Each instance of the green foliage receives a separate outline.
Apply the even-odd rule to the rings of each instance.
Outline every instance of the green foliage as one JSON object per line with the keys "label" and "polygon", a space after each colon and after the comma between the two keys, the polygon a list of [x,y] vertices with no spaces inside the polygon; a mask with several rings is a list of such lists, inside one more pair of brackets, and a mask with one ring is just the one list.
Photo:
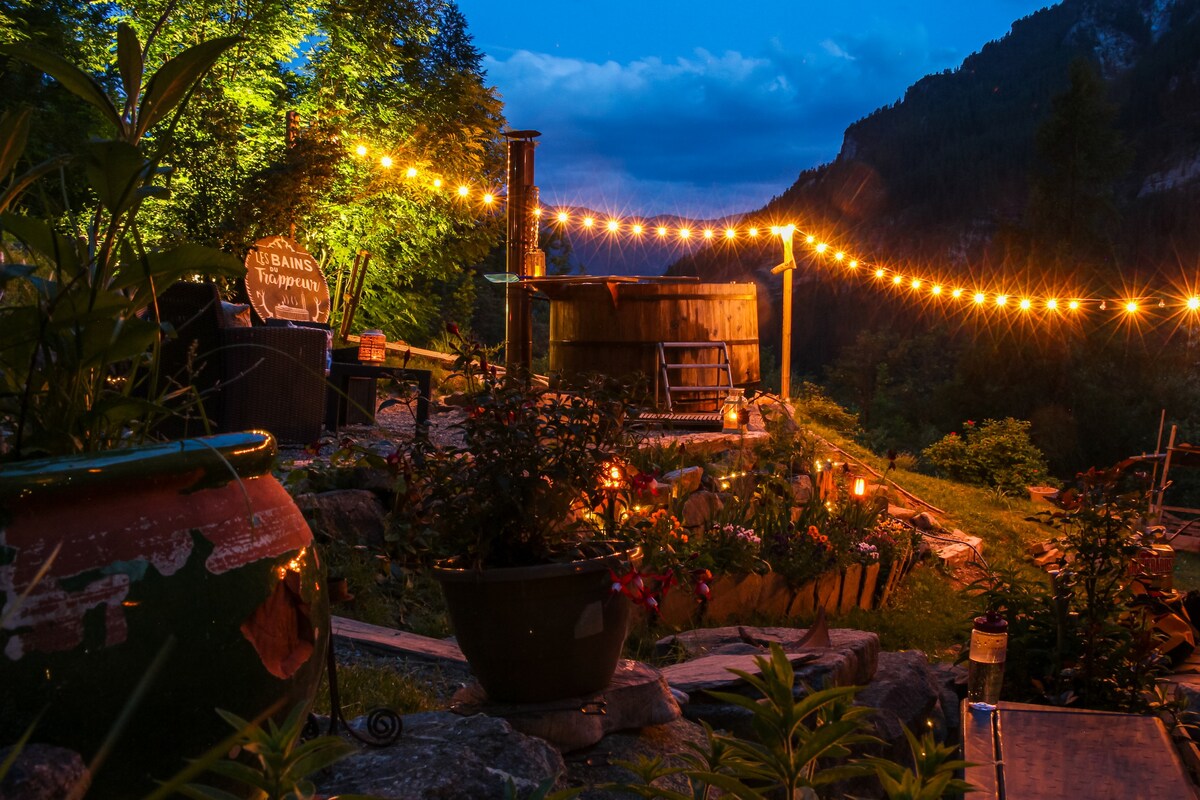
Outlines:
{"label": "green foliage", "polygon": [[[154,317],[156,297],[179,278],[198,273],[238,275],[242,265],[223,253],[185,243],[163,251],[145,245],[138,223],[142,207],[169,194],[158,181],[169,153],[170,135],[152,141],[145,134],[164,125],[168,130],[178,121],[184,102],[207,71],[238,39],[218,39],[184,50],[146,78],[140,45],[130,29],[121,27],[116,50],[123,100],[114,100],[98,81],[57,55],[23,43],[0,46],[0,53],[22,60],[52,75],[63,87],[100,111],[114,138],[89,142],[73,155],[53,162],[82,174],[94,197],[89,207],[43,216],[9,212],[21,201],[20,191],[46,171],[41,165],[13,178],[9,190],[0,196],[0,244],[7,263],[2,280],[25,284],[0,310],[6,333],[0,340],[0,427],[3,431],[5,459],[90,451],[143,441],[168,412],[170,402],[193,397],[189,391],[161,394],[156,355],[164,331]],[[13,168],[28,128],[19,118],[6,117],[0,128],[8,137],[0,146],[4,167]]]}
{"label": "green foliage", "polygon": [[457,558],[462,565],[505,566],[545,563],[578,547],[596,532],[581,516],[608,500],[600,482],[606,466],[627,445],[624,435],[625,406],[597,384],[572,392],[526,387],[516,380],[496,381],[489,377],[458,428],[464,437],[462,446],[441,448],[421,440],[411,458],[413,481],[408,504],[397,512],[409,518],[409,530],[418,534],[424,529],[438,555]]}
{"label": "green foliage", "polygon": [[952,479],[972,484],[990,486],[1012,493],[1021,493],[1029,486],[1043,483],[1048,469],[1040,451],[1034,446],[1029,437],[1030,422],[1006,418],[1002,420],[986,420],[978,426],[972,420],[964,423],[963,434],[950,433],[924,450],[922,454],[939,472]]}
{"label": "green foliage", "polygon": [[[374,666],[366,664],[339,664],[337,673],[339,699],[342,711],[346,718],[353,718],[368,713],[371,709],[385,707],[399,714],[406,714],[439,709],[439,699],[432,694],[427,683],[398,671],[392,662],[381,666]],[[313,708],[325,714],[331,708],[327,684],[323,684],[314,700]]]}
{"label": "green foliage", "polygon": [[955,758],[957,747],[938,743],[932,733],[926,732],[919,740],[907,727],[904,731],[913,761],[912,768],[907,768],[893,761],[877,757],[864,760],[874,768],[876,776],[889,800],[937,800],[948,795],[955,796],[975,790],[972,784],[955,777],[956,772],[969,764]]}
{"label": "green foliage", "polygon": [[998,610],[1009,620],[1009,641],[1004,690],[1006,697],[1033,698],[1057,704],[1130,711],[1144,710],[1151,685],[1166,664],[1149,633],[1146,611],[1137,609],[1131,589],[1131,561],[1147,540],[1142,531],[1148,487],[1139,479],[1114,470],[1090,471],[1080,477],[1080,505],[1072,511],[1041,515],[1044,522],[1057,533],[1055,544],[1065,555],[1054,578],[1030,578],[1012,569],[1000,570],[980,586],[985,607]]}
{"label": "green foliage", "polygon": [[306,718],[306,706],[302,703],[294,707],[281,725],[270,719],[265,728],[251,723],[231,713],[223,711],[217,711],[239,734],[235,744],[245,753],[245,758],[229,758],[210,765],[208,769],[239,787],[245,794],[236,795],[224,790],[196,784],[188,784],[180,788],[181,793],[195,800],[232,800],[246,796],[254,800],[306,800],[314,796],[316,789],[308,777],[352,753],[356,749],[338,736],[322,736],[306,741],[301,740]]}
{"label": "green foliage", "polygon": [[859,420],[830,397],[821,386],[805,380],[800,385],[797,395],[797,410],[803,415],[842,433],[853,435],[859,431]]}

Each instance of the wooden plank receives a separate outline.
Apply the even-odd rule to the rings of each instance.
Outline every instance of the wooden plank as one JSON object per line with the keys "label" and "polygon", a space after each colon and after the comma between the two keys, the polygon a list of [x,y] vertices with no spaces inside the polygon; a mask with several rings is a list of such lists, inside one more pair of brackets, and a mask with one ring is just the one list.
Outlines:
{"label": "wooden plank", "polygon": [[331,619],[333,635],[370,649],[377,650],[390,654],[400,654],[425,660],[446,661],[465,664],[466,660],[458,646],[454,643],[375,625],[334,615]]}

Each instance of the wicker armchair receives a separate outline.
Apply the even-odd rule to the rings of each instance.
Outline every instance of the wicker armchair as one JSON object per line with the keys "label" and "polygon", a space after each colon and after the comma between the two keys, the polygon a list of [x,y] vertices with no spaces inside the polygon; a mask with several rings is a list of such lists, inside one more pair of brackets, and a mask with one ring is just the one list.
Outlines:
{"label": "wicker armchair", "polygon": [[[171,287],[158,301],[161,320],[171,323],[178,335],[163,345],[162,374],[177,385],[191,384],[200,392],[205,414],[215,431],[262,429],[271,432],[282,443],[311,443],[320,437],[324,421],[326,336],[323,331],[309,328],[266,327],[225,327],[219,295],[214,285],[182,282]],[[198,413],[179,417],[167,432],[171,435],[196,435],[204,432]]]}

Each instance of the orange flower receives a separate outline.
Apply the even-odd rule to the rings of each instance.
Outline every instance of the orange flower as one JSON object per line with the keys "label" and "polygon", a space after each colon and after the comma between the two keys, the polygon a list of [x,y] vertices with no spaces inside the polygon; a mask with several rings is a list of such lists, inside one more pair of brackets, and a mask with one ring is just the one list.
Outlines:
{"label": "orange flower", "polygon": [[679,537],[682,543],[687,543],[688,539],[688,535],[686,534],[681,534]]}

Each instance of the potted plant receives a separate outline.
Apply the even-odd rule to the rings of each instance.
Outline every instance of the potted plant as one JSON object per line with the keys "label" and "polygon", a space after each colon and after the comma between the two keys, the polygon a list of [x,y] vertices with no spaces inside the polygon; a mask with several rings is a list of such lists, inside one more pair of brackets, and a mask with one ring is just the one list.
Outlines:
{"label": "potted plant", "polygon": [[604,688],[611,680],[627,630],[630,603],[614,585],[614,576],[625,573],[637,549],[603,539],[605,503],[612,503],[612,467],[622,445],[622,409],[593,388],[572,392],[534,388],[488,376],[461,424],[462,444],[447,448],[425,447],[414,454],[415,477],[409,511],[431,531],[429,537],[441,558],[434,571],[443,589],[458,642],[488,696],[496,701],[535,702],[589,694]]}
{"label": "potted plant", "polygon": [[[255,717],[281,698],[312,698],[329,624],[311,534],[299,511],[270,472],[276,445],[268,433],[235,434],[176,442],[156,442],[155,427],[179,404],[198,400],[186,377],[159,375],[160,346],[171,332],[156,319],[156,298],[184,275],[238,275],[243,267],[228,254],[187,243],[156,250],[138,223],[143,207],[170,195],[163,183],[174,124],[199,80],[238,38],[215,40],[184,50],[147,77],[143,49],[131,29],[122,24],[115,49],[122,96],[115,102],[98,81],[55,55],[21,43],[0,47],[0,54],[27,62],[94,107],[113,133],[13,176],[0,196],[0,594],[0,742],[15,741],[39,714],[33,740],[64,745],[91,755],[121,718],[128,716],[110,767],[98,776],[127,786],[176,771],[184,756],[195,755],[223,737],[217,706]],[[28,137],[30,117],[25,111],[0,119],[0,180],[16,172]],[[27,201],[22,192],[62,173],[62,186],[50,185]],[[57,206],[83,184],[85,206]]]}

